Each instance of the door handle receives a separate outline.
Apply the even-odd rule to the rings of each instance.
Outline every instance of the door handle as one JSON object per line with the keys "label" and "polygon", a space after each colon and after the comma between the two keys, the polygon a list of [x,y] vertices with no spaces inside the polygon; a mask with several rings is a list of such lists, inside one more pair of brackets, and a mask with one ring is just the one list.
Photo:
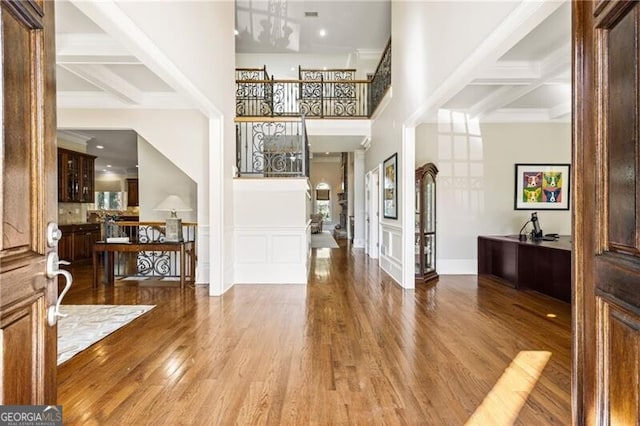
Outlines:
{"label": "door handle", "polygon": [[57,223],[53,222],[50,222],[47,227],[47,235],[46,235],[48,247],[53,248],[57,246],[59,241],[62,237],[62,231],[58,227]]}
{"label": "door handle", "polygon": [[49,306],[47,310],[47,319],[50,326],[56,325],[58,317],[66,317],[67,315],[60,312],[60,305],[64,297],[72,285],[73,279],[71,273],[68,271],[59,269],[60,264],[67,265],[71,262],[60,260],[56,252],[50,252],[47,257],[46,275],[50,279],[52,279],[59,275],[65,277],[66,282],[63,290],[58,297],[55,305]]}

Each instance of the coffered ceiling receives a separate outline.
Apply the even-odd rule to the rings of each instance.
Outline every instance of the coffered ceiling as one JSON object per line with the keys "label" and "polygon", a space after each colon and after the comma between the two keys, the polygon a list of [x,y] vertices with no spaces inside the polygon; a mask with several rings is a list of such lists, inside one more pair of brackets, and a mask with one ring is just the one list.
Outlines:
{"label": "coffered ceiling", "polygon": [[[442,103],[441,107],[466,112],[485,121],[569,121],[570,114],[570,4],[566,1],[532,31],[520,40],[513,40],[513,47],[494,63],[477,71],[473,79],[461,90]],[[174,90],[136,57],[82,12],[88,2],[80,0],[58,0],[56,6],[58,104],[60,108],[193,108],[190,102]],[[364,52],[381,51],[386,43],[390,29],[391,2],[386,0],[354,1],[280,1],[236,0],[237,52],[248,54],[281,53],[291,54],[292,64],[296,64],[295,55],[347,55],[356,51]]]}

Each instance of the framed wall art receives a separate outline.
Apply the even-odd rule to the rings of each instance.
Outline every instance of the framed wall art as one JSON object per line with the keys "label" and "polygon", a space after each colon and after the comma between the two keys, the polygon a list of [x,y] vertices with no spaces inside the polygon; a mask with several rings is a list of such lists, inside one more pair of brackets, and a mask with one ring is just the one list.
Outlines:
{"label": "framed wall art", "polygon": [[515,164],[515,197],[514,210],[568,210],[570,205],[570,188],[571,180],[569,164]]}
{"label": "framed wall art", "polygon": [[395,153],[385,160],[383,164],[384,181],[383,190],[383,218],[397,219],[397,153]]}

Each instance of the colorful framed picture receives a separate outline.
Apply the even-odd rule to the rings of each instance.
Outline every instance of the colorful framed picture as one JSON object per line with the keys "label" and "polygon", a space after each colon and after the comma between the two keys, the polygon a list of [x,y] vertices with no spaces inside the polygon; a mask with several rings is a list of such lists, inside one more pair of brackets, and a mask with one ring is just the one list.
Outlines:
{"label": "colorful framed picture", "polygon": [[383,214],[384,218],[397,219],[397,153],[395,153],[385,160],[383,164],[384,181],[383,182]]}
{"label": "colorful framed picture", "polygon": [[569,164],[515,164],[515,210],[568,210],[570,205],[570,188],[571,180]]}

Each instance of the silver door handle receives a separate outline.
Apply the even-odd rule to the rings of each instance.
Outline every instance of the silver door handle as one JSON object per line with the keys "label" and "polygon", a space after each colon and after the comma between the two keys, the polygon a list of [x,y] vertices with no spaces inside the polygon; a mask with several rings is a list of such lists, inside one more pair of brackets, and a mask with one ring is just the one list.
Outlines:
{"label": "silver door handle", "polygon": [[53,222],[50,222],[47,227],[47,243],[48,247],[53,248],[57,246],[59,241],[62,237],[62,231],[58,227],[57,223]]}
{"label": "silver door handle", "polygon": [[47,313],[47,319],[50,326],[56,325],[58,317],[66,317],[67,315],[60,312],[60,305],[64,297],[72,285],[73,279],[71,273],[65,270],[58,269],[60,264],[67,265],[71,263],[63,260],[59,260],[57,253],[53,252],[50,252],[47,258],[47,268],[46,273],[48,278],[52,279],[59,275],[64,276],[66,281],[64,289],[59,295],[55,305],[49,306]]}

